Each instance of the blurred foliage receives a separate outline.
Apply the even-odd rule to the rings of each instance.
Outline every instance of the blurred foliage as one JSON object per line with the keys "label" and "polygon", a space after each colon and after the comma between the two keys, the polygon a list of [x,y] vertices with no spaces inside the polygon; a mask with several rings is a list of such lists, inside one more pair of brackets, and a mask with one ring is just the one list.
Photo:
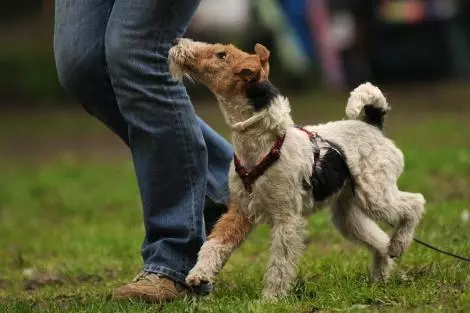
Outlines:
{"label": "blurred foliage", "polygon": [[18,2],[14,1],[2,1],[0,4],[0,24],[2,21],[14,19],[20,16],[24,16],[24,15],[39,11],[42,6],[42,2],[39,0],[23,0]]}
{"label": "blurred foliage", "polygon": [[[470,28],[469,24],[470,4],[462,1],[462,9],[454,23],[434,23],[398,26],[382,25],[373,20],[363,26],[370,34],[362,39],[367,42],[360,52],[351,52],[348,58],[345,53],[345,66],[349,84],[348,89],[365,80],[370,80],[380,83],[384,82],[399,83],[459,77],[467,80],[470,76]],[[3,103],[24,103],[56,101],[66,97],[66,93],[59,85],[52,52],[53,14],[53,1],[26,0],[21,2],[3,1],[0,5],[0,98]],[[189,32],[188,36],[207,41],[233,42],[244,50],[252,51],[255,42],[261,42],[271,49],[271,79],[281,90],[309,90],[324,84],[320,65],[315,61],[308,65],[308,69],[299,75],[288,71],[275,44],[277,33],[255,18],[251,23],[250,34],[231,34],[209,31]],[[187,84],[193,98],[206,98],[209,94],[198,84]],[[364,24],[372,14],[368,10],[361,20]],[[372,1],[356,1],[370,4],[364,5],[373,7]]]}
{"label": "blurred foliage", "polygon": [[49,100],[65,95],[59,84],[55,68],[53,56],[51,51],[43,50],[38,51],[30,50],[16,49],[14,47],[0,50],[0,98],[5,99],[11,99],[29,101],[36,100],[34,101]]}

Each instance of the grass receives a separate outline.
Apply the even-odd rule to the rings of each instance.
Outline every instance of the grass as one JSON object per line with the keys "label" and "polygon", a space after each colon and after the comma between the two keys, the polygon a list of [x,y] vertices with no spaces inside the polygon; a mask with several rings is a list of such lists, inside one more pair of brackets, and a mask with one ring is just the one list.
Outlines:
{"label": "grass", "polygon": [[[0,117],[0,148],[6,152],[1,159],[0,195],[0,312],[275,312],[470,312],[470,265],[439,254],[414,243],[404,258],[399,260],[391,280],[385,285],[370,283],[366,274],[369,258],[365,250],[343,240],[329,223],[327,211],[310,217],[308,244],[295,285],[288,298],[275,303],[267,303],[259,300],[264,269],[267,258],[269,229],[260,226],[234,255],[217,280],[215,292],[208,297],[179,301],[164,305],[150,305],[142,303],[117,303],[107,300],[109,290],[127,281],[140,270],[139,248],[143,233],[139,198],[132,167],[126,153],[118,141],[110,137],[106,130],[83,114],[58,111],[53,114],[31,114],[25,117],[13,113]],[[389,119],[387,132],[403,150],[406,156],[406,169],[399,183],[401,188],[423,193],[428,200],[427,211],[417,234],[420,238],[456,253],[469,256],[470,252],[469,222],[462,220],[463,211],[470,210],[470,129],[470,108],[461,105],[470,95],[466,87],[444,87],[432,88],[433,97],[422,97],[423,90],[389,91],[390,101],[394,107]],[[342,116],[345,95],[308,94],[296,96],[294,109],[297,120],[303,123],[317,123]],[[223,133],[228,134],[215,105],[199,106],[200,114]],[[95,145],[84,146],[88,139],[96,141],[105,141],[109,153],[89,158],[98,150]],[[34,148],[18,150],[18,144],[23,142]],[[48,142],[39,153],[42,142]],[[87,131],[80,131],[83,124]]]}

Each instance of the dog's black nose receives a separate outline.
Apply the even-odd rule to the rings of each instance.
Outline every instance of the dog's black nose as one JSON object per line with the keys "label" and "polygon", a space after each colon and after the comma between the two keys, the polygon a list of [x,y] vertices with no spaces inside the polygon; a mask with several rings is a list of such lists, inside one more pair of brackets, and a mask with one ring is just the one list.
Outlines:
{"label": "dog's black nose", "polygon": [[172,43],[173,45],[177,45],[179,43],[180,39],[181,38],[177,38],[173,39]]}

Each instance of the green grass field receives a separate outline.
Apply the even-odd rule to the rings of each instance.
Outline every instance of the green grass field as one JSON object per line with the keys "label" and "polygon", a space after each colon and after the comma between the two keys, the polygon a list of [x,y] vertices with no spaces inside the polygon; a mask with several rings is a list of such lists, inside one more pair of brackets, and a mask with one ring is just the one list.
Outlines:
{"label": "green grass field", "polygon": [[[365,250],[342,239],[329,222],[328,212],[322,212],[311,217],[307,250],[301,262],[295,286],[288,298],[275,303],[259,301],[268,248],[268,227],[260,226],[234,255],[219,277],[213,295],[162,305],[150,305],[142,303],[113,303],[106,298],[111,289],[129,280],[139,271],[141,264],[139,249],[143,233],[140,205],[133,170],[124,147],[101,126],[79,110],[60,110],[22,114],[11,112],[0,116],[0,259],[0,312],[297,312],[302,313],[325,312],[470,312],[470,265],[413,244],[407,254],[397,262],[392,278],[387,284],[370,284],[367,274],[369,256]],[[470,208],[470,90],[465,86],[435,86],[404,91],[390,90],[388,94],[393,109],[387,122],[387,133],[406,154],[406,170],[399,183],[402,189],[423,193],[428,201],[426,213],[417,233],[420,238],[456,253],[470,256],[470,222],[463,217]],[[342,117],[347,95],[314,94],[292,97],[294,115],[300,123],[318,123]],[[229,135],[213,101],[197,107],[200,114],[225,135]]]}

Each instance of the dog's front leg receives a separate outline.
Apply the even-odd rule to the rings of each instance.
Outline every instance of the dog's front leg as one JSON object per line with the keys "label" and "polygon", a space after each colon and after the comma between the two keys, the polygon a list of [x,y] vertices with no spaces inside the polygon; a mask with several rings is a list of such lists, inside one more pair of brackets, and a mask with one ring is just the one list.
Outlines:
{"label": "dog's front leg", "polygon": [[204,283],[210,283],[221,269],[229,258],[234,249],[238,247],[253,227],[252,222],[244,214],[240,212],[236,204],[232,203],[228,212],[222,216],[215,226],[207,241],[203,245],[199,251],[197,263],[191,270],[186,278],[187,284],[191,286],[197,286]]}
{"label": "dog's front leg", "polygon": [[272,238],[270,253],[270,258],[265,279],[265,286],[262,294],[264,298],[271,299],[275,299],[286,295],[293,281],[295,275],[297,263],[303,252],[304,246],[303,240],[305,229],[305,221],[303,217],[299,216],[291,216],[273,223]]}

